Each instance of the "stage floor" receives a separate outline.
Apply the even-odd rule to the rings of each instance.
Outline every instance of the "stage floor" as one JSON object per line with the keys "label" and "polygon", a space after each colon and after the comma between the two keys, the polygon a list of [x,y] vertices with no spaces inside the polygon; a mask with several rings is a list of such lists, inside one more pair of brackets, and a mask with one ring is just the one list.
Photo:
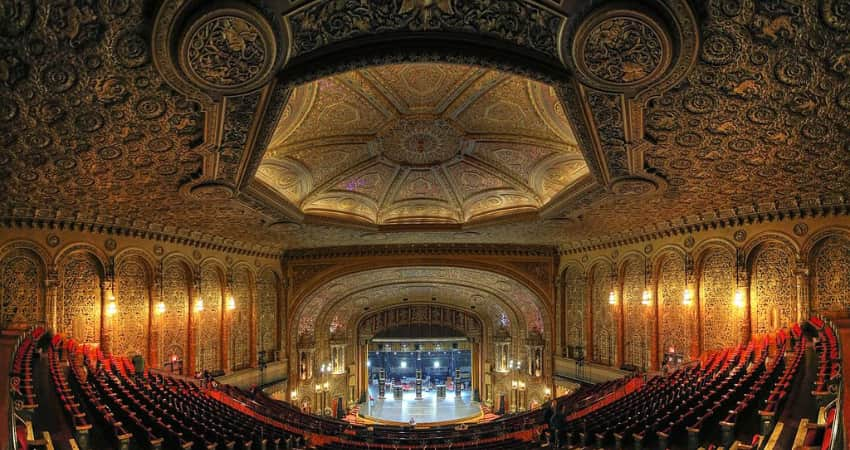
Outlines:
{"label": "stage floor", "polygon": [[448,391],[445,399],[436,399],[436,391],[428,392],[423,392],[423,399],[417,400],[413,391],[405,392],[402,400],[394,400],[391,395],[382,400],[378,398],[377,388],[370,385],[370,394],[375,400],[372,406],[369,401],[360,405],[360,416],[368,420],[383,424],[408,425],[411,417],[415,419],[416,425],[457,423],[467,421],[476,421],[482,417],[482,412],[480,403],[471,400],[469,391],[464,391],[459,399],[454,396],[454,391]]}

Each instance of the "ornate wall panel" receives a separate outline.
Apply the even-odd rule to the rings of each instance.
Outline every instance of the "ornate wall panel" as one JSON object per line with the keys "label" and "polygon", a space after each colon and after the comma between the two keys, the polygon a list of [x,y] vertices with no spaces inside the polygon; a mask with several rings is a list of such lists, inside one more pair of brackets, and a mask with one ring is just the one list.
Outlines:
{"label": "ornate wall panel", "polygon": [[120,262],[116,270],[116,276],[114,293],[116,298],[117,312],[112,319],[111,339],[110,343],[112,352],[121,355],[138,355],[147,356],[150,322],[150,292],[149,283],[150,277],[144,261],[137,257],[132,256]]}
{"label": "ornate wall panel", "polygon": [[642,296],[645,285],[644,266],[644,260],[632,257],[625,262],[622,269],[622,305],[624,309],[624,363],[633,364],[638,367],[649,367],[648,355],[650,342],[648,338],[649,325],[649,307],[642,305]]}
{"label": "ornate wall panel", "polygon": [[199,342],[197,360],[201,369],[215,369],[222,368],[221,359],[221,318],[223,294],[222,273],[213,265],[204,265],[201,272],[200,294],[204,304],[204,310],[199,314],[195,313],[199,320]]}
{"label": "ornate wall panel", "polygon": [[254,358],[249,349],[249,339],[251,328],[253,293],[251,274],[246,268],[234,269],[233,286],[233,295],[236,308],[229,312],[231,318],[230,345],[230,359],[232,368],[237,369],[248,367]]}
{"label": "ornate wall panel", "polygon": [[[266,350],[267,352],[276,349],[277,345],[276,341],[277,337],[275,326],[277,322],[278,308],[278,303],[277,276],[271,271],[268,270],[261,273],[258,278],[256,291],[257,297],[258,324],[257,329],[257,351]],[[281,335],[285,335],[285,330],[281,329]]]}
{"label": "ornate wall panel", "polygon": [[740,308],[734,307],[733,302],[735,290],[735,258],[730,252],[723,248],[712,248],[706,252],[702,259],[699,277],[699,298],[702,316],[702,351],[714,350],[735,345],[740,334],[741,315]]}
{"label": "ornate wall panel", "polygon": [[685,275],[684,261],[681,256],[675,253],[667,253],[663,258],[659,267],[657,291],[660,322],[659,326],[660,340],[659,352],[663,358],[663,352],[668,352],[672,349],[687,356],[690,352],[692,330],[695,319],[693,315],[693,306],[689,307],[682,304],[686,280]]}
{"label": "ornate wall panel", "polygon": [[586,307],[586,280],[580,268],[572,266],[564,272],[565,286],[567,339],[567,345],[585,347],[586,325],[585,321]]}
{"label": "ornate wall panel", "polygon": [[794,273],[795,259],[791,251],[786,247],[778,243],[769,242],[756,250],[756,254],[751,263],[751,279],[750,296],[752,333],[756,334],[769,333],[797,321],[796,281]]}
{"label": "ornate wall panel", "polygon": [[609,293],[613,287],[612,276],[612,267],[601,263],[594,266],[591,275],[592,340],[593,350],[593,361],[612,365],[615,361],[615,356],[617,352],[617,326],[612,311],[613,306],[609,304]]}
{"label": "ornate wall panel", "polygon": [[62,261],[60,270],[61,288],[60,316],[58,322],[60,331],[80,342],[89,343],[100,342],[101,328],[101,272],[99,264],[93,257],[85,253],[75,253],[67,257]]}
{"label": "ornate wall panel", "polygon": [[0,286],[2,286],[2,308],[0,308],[0,327],[4,327],[11,323],[26,323],[31,324],[44,322],[44,310],[43,275],[40,262],[36,256],[26,251],[16,251],[0,261]]}
{"label": "ornate wall panel", "polygon": [[461,332],[470,337],[480,337],[482,332],[482,323],[478,318],[467,312],[440,305],[405,305],[398,307],[384,310],[365,317],[360,322],[358,330],[359,336],[372,336],[386,329],[417,324],[425,324],[437,326],[444,326]]}
{"label": "ornate wall panel", "polygon": [[850,307],[850,240],[843,236],[832,236],[823,240],[818,246],[811,262],[812,268],[812,309],[815,314],[827,311],[846,310]]}
{"label": "ornate wall panel", "polygon": [[188,319],[190,299],[191,273],[185,265],[179,262],[173,262],[165,266],[163,273],[163,301],[166,306],[166,311],[162,317],[163,323],[162,350],[161,354],[164,359],[176,355],[178,359],[183,360],[188,356]]}

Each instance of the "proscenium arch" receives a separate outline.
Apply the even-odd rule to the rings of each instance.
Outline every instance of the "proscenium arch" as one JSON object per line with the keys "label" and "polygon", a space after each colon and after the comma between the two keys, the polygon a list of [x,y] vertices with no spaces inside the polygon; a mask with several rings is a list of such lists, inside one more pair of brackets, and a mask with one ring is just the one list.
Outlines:
{"label": "proscenium arch", "polygon": [[[455,284],[466,284],[485,292],[498,295],[497,291],[485,283],[477,285],[468,281],[474,276],[492,278],[492,284],[507,283],[511,288],[512,298],[505,299],[505,305],[510,308],[520,294],[522,300],[537,310],[529,312],[538,316],[539,326],[545,335],[550,336],[552,332],[552,319],[545,302],[523,283],[504,274],[488,271],[439,265],[422,266],[389,267],[355,272],[327,280],[324,285],[317,288],[301,298],[290,316],[290,345],[298,339],[299,331],[297,324],[304,324],[305,320],[314,324],[322,311],[327,311],[325,305],[347,297],[353,292],[362,289],[362,283],[355,289],[349,288],[345,293],[338,287],[341,283],[371,276],[378,277],[378,281],[373,280],[372,284],[413,283],[426,284],[435,282],[434,275],[417,278],[404,278],[397,276],[385,276],[401,271],[431,271],[452,277]],[[526,330],[530,330],[534,327],[533,320],[526,319]],[[446,284],[451,278],[438,279],[437,284]],[[311,311],[311,316],[305,316],[303,311]],[[457,273],[463,273],[468,276],[461,276]],[[522,317],[521,313],[516,316]]]}

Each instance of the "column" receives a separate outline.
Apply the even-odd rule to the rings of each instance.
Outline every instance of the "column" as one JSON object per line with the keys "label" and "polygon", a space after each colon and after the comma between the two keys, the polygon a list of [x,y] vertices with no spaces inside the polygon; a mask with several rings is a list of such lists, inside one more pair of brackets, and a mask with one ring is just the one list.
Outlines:
{"label": "column", "polygon": [[45,291],[45,326],[51,330],[58,331],[58,325],[59,321],[58,316],[58,310],[59,278],[58,271],[53,267],[51,266],[47,268],[44,287]]}
{"label": "column", "polygon": [[162,368],[163,353],[162,344],[164,325],[164,303],[159,304],[164,301],[161,294],[162,280],[163,273],[161,267],[156,267],[154,271],[152,279],[150,294],[150,321],[151,327],[149,335],[149,345],[148,366]]}
{"label": "column", "polygon": [[797,261],[795,269],[797,301],[797,322],[801,323],[812,315],[811,306],[811,301],[809,291],[809,280],[810,272],[805,262],[801,261]]}

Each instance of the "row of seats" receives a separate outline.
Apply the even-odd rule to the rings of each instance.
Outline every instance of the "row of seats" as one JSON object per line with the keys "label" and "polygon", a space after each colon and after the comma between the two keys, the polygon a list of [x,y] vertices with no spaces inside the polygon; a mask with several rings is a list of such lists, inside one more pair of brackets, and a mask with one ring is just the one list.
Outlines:
{"label": "row of seats", "polygon": [[22,402],[23,408],[30,409],[34,409],[38,406],[37,396],[34,388],[33,379],[33,354],[35,349],[35,345],[38,340],[44,333],[44,329],[39,327],[24,335],[22,340],[18,347],[13,360],[11,371],[11,387],[16,395],[16,400]]}
{"label": "row of seats", "polygon": [[839,342],[831,325],[819,318],[813,317],[808,323],[818,331],[818,341],[815,347],[817,354],[817,370],[812,393],[818,401],[820,407],[817,422],[813,423],[804,418],[799,425],[795,440],[795,448],[828,450],[832,448],[835,434],[839,425],[838,417],[837,396],[840,391],[841,373],[841,352]]}
{"label": "row of seats", "polygon": [[77,444],[83,448],[89,448],[89,433],[92,427],[85,412],[77,399],[71,386],[68,382],[65,375],[64,369],[60,363],[56,347],[62,341],[55,338],[48,348],[48,357],[50,377],[61,405],[70,424],[73,428]]}
{"label": "row of seats", "polygon": [[[616,447],[623,448],[632,445],[636,448],[649,448],[655,443],[660,450],[687,442],[687,448],[695,449],[718,433],[721,420],[725,421],[733,436],[737,415],[754,412],[756,402],[772,388],[785,366],[784,351],[787,340],[781,339],[776,342],[765,339],[712,354],[700,364],[688,366],[676,371],[667,377],[656,377],[650,380],[640,389],[611,404],[566,425],[566,437],[568,445],[587,446],[592,444],[596,448]],[[768,365],[768,356],[772,344],[779,347],[779,356]],[[798,347],[798,354],[802,354],[802,347]]]}

